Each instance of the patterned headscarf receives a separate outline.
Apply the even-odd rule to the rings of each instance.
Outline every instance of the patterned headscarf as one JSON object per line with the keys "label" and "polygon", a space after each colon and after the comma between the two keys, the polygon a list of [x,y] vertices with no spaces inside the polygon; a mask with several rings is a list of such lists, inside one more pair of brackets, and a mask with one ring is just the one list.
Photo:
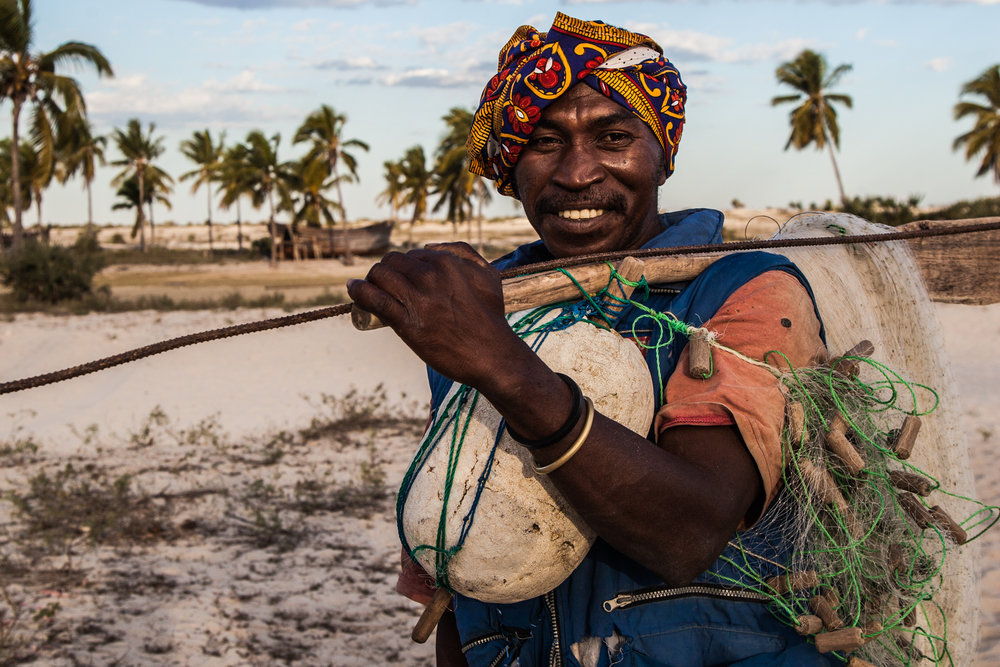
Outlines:
{"label": "patterned headscarf", "polygon": [[683,129],[686,89],[677,70],[662,54],[662,49],[649,37],[599,22],[581,21],[558,12],[548,33],[540,33],[531,26],[521,26],[499,53],[498,73],[487,83],[474,118],[467,146],[470,172],[495,180],[499,193],[513,196],[512,172],[522,148],[527,142],[544,109],[578,83],[583,82],[632,112],[648,125],[663,148],[666,175],[673,173],[674,159]]}

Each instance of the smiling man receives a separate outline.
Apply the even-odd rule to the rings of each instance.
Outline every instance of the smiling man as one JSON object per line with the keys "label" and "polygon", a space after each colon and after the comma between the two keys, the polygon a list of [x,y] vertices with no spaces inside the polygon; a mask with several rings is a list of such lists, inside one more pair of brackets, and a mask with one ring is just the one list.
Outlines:
{"label": "smiling man", "polygon": [[[559,14],[547,34],[522,26],[500,53],[498,72],[486,85],[469,138],[470,170],[496,180],[499,192],[519,198],[539,239],[490,265],[463,243],[387,255],[363,280],[349,283],[350,297],[386,322],[432,368],[433,410],[452,381],[474,387],[502,414],[513,437],[529,448],[536,464],[600,537],[584,561],[561,585],[543,597],[512,604],[488,604],[458,595],[437,633],[438,664],[509,665],[826,665],[828,661],[794,631],[769,614],[761,596],[749,594],[740,582],[748,576],[756,580],[782,573],[783,544],[772,537],[780,527],[767,511],[780,490],[784,399],[773,374],[759,366],[717,353],[711,378],[691,378],[684,371],[688,352],[682,338],[658,339],[639,307],[628,308],[616,325],[641,345],[657,391],[655,423],[645,439],[584,405],[573,380],[552,372],[511,329],[505,318],[498,268],[604,251],[721,242],[722,214],[705,208],[658,215],[657,190],[671,174],[683,125],[686,90],[677,72],[651,38],[598,22],[581,21]],[[805,279],[786,259],[762,253],[747,253],[720,260],[691,283],[655,286],[635,299],[644,307],[723,334],[726,345],[758,360],[772,349],[781,350],[793,366],[807,365],[823,351],[822,331]],[[409,566],[400,578],[399,590],[419,600],[429,597]],[[619,595],[646,591],[645,604],[620,604]],[[732,571],[737,550],[754,571]]]}

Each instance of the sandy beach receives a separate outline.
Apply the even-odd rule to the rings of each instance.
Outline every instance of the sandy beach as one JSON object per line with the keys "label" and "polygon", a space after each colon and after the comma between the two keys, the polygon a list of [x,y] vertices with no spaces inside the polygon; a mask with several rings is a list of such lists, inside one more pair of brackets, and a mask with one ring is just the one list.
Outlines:
{"label": "sandy beach", "polygon": [[[96,539],[101,526],[87,524],[59,534],[28,534],[13,502],[0,503],[0,562],[8,627],[13,609],[22,611],[11,634],[24,640],[17,652],[42,664],[214,665],[323,664],[429,664],[431,648],[411,643],[407,635],[420,609],[392,591],[399,554],[393,512],[394,494],[422,426],[425,404],[423,368],[389,331],[358,333],[342,318],[191,347],[60,384],[0,397],[0,488],[22,498],[44,476],[53,495],[81,487],[115,489],[114,480],[127,479],[126,492],[113,497],[140,517],[127,533]],[[277,311],[243,310],[77,316],[20,315],[0,324],[0,377],[7,380],[54,370],[182,334],[285,313]],[[1000,306],[936,305],[953,367],[980,500],[1000,505],[1000,388]],[[978,665],[1000,664],[1000,529],[980,539],[983,619]]]}

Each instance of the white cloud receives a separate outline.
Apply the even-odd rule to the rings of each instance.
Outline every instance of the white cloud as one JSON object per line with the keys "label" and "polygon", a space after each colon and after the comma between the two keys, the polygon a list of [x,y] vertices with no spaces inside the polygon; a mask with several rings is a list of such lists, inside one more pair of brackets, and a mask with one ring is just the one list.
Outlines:
{"label": "white cloud", "polygon": [[299,32],[305,32],[309,31],[319,23],[319,20],[314,18],[309,18],[297,22],[292,25],[292,30]]}
{"label": "white cloud", "polygon": [[372,58],[368,56],[362,56],[358,57],[338,58],[315,62],[310,66],[316,69],[327,70],[372,70],[385,69],[385,66],[379,64]]}
{"label": "white cloud", "polygon": [[246,93],[273,92],[281,89],[258,82],[252,72],[245,71],[224,82],[211,80],[179,90],[168,89],[158,82],[151,81],[145,74],[130,74],[102,81],[98,89],[87,94],[88,114],[115,124],[121,123],[131,117],[147,118],[165,126],[184,124],[189,122],[227,124],[237,123],[242,120],[259,121],[276,115],[255,96]]}
{"label": "white cloud", "polygon": [[865,38],[870,28],[865,27],[858,30],[855,35],[855,39],[858,41],[863,41]]}
{"label": "white cloud", "polygon": [[942,72],[948,70],[951,65],[951,59],[946,57],[938,57],[930,60],[925,63],[925,66],[929,69],[936,72]]}
{"label": "white cloud", "polygon": [[402,73],[386,75],[379,80],[382,84],[388,86],[400,86],[446,88],[460,87],[472,85],[481,86],[484,80],[481,75],[470,72],[457,73],[441,68],[415,68]]}
{"label": "white cloud", "polygon": [[807,40],[796,38],[788,39],[778,42],[769,42],[741,45],[736,45],[731,38],[688,30],[673,30],[657,24],[629,24],[630,29],[652,36],[662,47],[667,58],[675,62],[707,61],[725,63],[747,63],[791,58],[811,44]]}

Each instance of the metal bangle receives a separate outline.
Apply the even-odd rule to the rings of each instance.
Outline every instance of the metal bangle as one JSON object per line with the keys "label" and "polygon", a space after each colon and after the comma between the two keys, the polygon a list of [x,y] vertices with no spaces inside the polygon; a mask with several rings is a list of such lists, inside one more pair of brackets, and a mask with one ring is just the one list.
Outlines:
{"label": "metal bangle", "polygon": [[516,433],[508,423],[506,427],[508,433],[515,441],[529,449],[539,449],[557,443],[569,434],[579,421],[584,405],[584,397],[581,389],[573,379],[561,373],[555,374],[568,385],[572,392],[573,407],[569,416],[563,425],[556,431],[547,437],[535,440],[530,440]]}
{"label": "metal bangle", "polygon": [[539,467],[532,462],[531,467],[536,474],[542,474],[547,475],[561,467],[573,457],[579,450],[587,439],[591,430],[595,413],[593,402],[589,397],[585,397],[587,411],[583,427],[577,438],[569,448],[555,461],[547,465]]}

